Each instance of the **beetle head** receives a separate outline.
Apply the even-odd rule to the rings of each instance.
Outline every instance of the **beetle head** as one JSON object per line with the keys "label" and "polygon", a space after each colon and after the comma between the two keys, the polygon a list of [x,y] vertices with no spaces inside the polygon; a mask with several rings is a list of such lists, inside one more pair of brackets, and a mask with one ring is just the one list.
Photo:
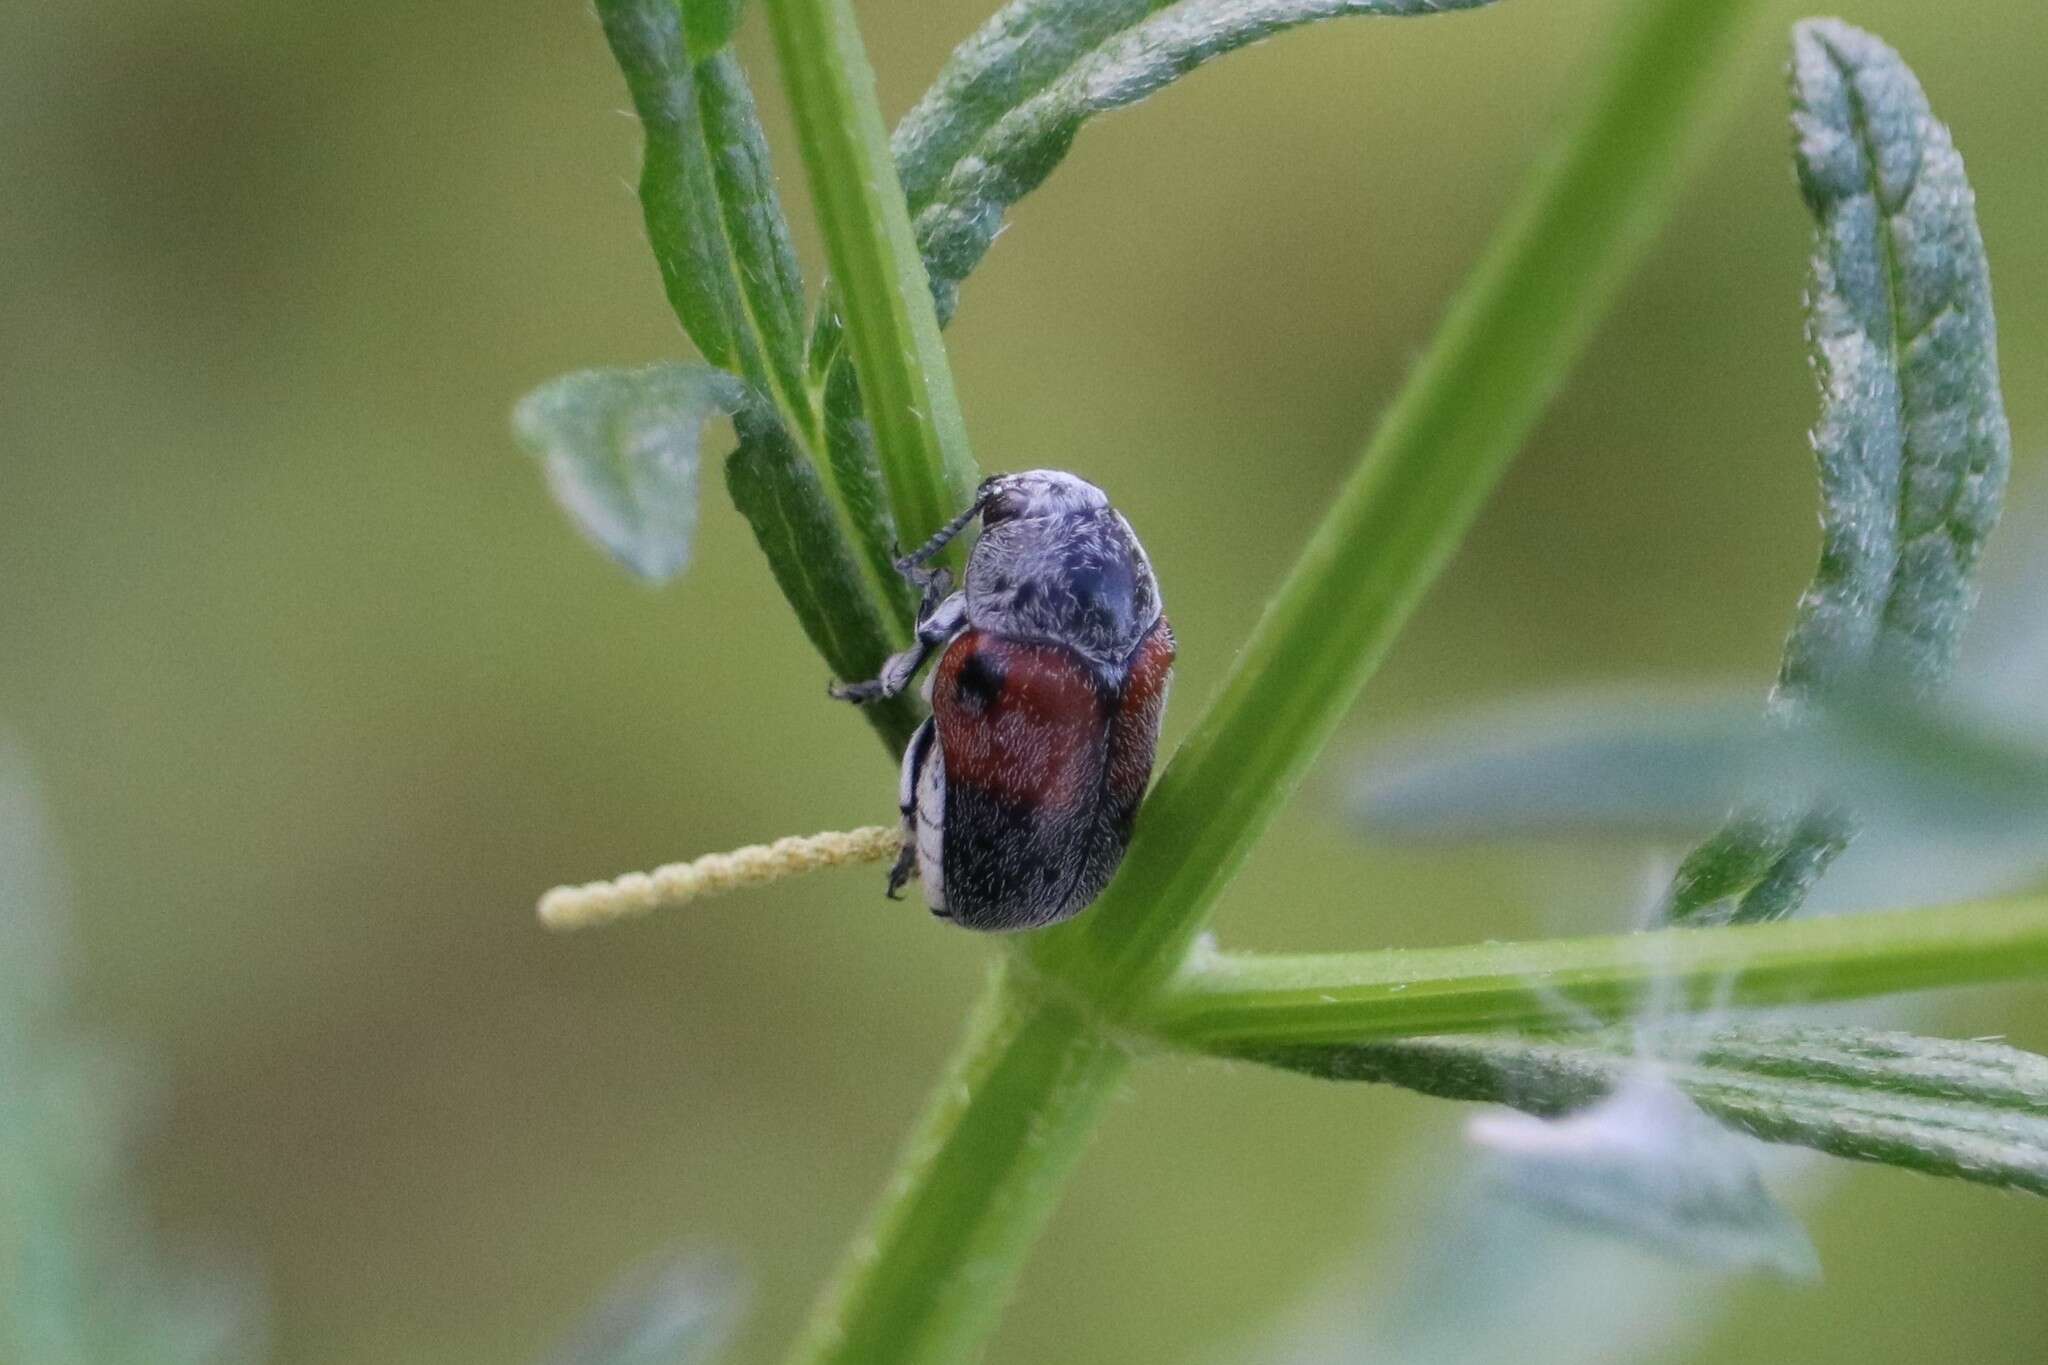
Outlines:
{"label": "beetle head", "polygon": [[989,477],[978,487],[977,499],[985,528],[1010,520],[1040,518],[1105,508],[1110,504],[1101,489],[1077,476],[1063,471],[1041,469]]}

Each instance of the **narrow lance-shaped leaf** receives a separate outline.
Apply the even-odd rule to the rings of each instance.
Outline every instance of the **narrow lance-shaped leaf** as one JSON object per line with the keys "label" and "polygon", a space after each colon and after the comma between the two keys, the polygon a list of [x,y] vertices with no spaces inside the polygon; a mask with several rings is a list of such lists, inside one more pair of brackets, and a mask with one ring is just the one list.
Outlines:
{"label": "narrow lance-shaped leaf", "polygon": [[671,305],[705,359],[745,376],[778,404],[800,432],[815,425],[800,363],[803,307],[801,278],[777,197],[753,100],[736,58],[723,50],[694,50],[688,38],[714,37],[725,22],[717,6],[679,6],[675,0],[600,0],[598,10],[608,42],[623,72],[645,137],[640,196],[647,230]]}
{"label": "narrow lance-shaped leaf", "polygon": [[1252,1060],[1333,1079],[1381,1081],[1448,1098],[1494,1102],[1546,1116],[1573,1112],[1607,1095],[1647,1061],[1710,1114],[1760,1139],[1809,1147],[1832,1155],[2048,1195],[2048,1060],[1995,1042],[1934,1040],[1903,1033],[1765,1024],[1740,1024],[1702,1033],[1622,1030],[1547,1038],[1474,1035],[1331,1047],[1287,1047],[1241,1054]]}
{"label": "narrow lance-shaped leaf", "polygon": [[[811,639],[838,677],[868,677],[905,637],[914,599],[888,565],[894,529],[870,447],[828,436],[819,401],[803,369],[803,287],[749,87],[734,55],[724,47],[740,6],[727,0],[600,0],[599,12],[611,49],[624,72],[646,139],[639,197],[670,305],[706,359],[748,378],[766,401],[744,423],[755,439],[728,462],[728,485]],[[875,711],[870,717],[891,744],[901,743],[902,715]]]}
{"label": "narrow lance-shaped leaf", "polygon": [[[1823,405],[1813,436],[1822,487],[1823,544],[1818,568],[1788,640],[1773,706],[1786,713],[1852,685],[1897,684],[1925,693],[1947,678],[1974,596],[1978,552],[1996,520],[2009,465],[2010,439],[2000,397],[1989,279],[1971,191],[1947,129],[1934,119],[1919,84],[1897,53],[1873,37],[1839,21],[1814,19],[1795,28],[1791,82],[1799,184],[1817,223],[1807,323]],[[1852,834],[1846,810],[1788,793],[1741,811],[1686,859],[1672,885],[1668,910],[1674,922],[1757,921],[1791,913]]]}
{"label": "narrow lance-shaped leaf", "polygon": [[[865,678],[876,674],[887,651],[875,652],[889,630],[873,600],[850,588],[859,582],[859,571],[844,540],[838,537],[820,476],[779,423],[764,414],[742,412],[734,422],[741,439],[726,465],[727,484],[735,505],[749,523],[782,589],[814,644],[840,678]],[[861,712],[894,750],[905,745],[920,719],[918,703],[908,693],[863,707]]]}
{"label": "narrow lance-shaped leaf", "polygon": [[[809,482],[826,497],[819,509],[834,512],[833,522],[820,525],[851,545],[852,578],[879,607],[860,614],[879,623],[890,619],[907,624],[914,617],[916,593],[892,567],[898,533],[884,485],[880,463],[858,404],[833,406],[831,383],[820,393],[809,390],[803,368],[801,283],[774,195],[765,147],[737,60],[726,52],[699,68],[705,87],[733,95],[706,103],[706,122],[716,142],[729,148],[724,159],[744,167],[744,174],[724,198],[735,241],[756,240],[773,248],[744,254],[741,261],[765,257],[785,276],[784,287],[767,290],[767,306],[776,307],[773,348],[780,382],[800,397],[785,405],[782,417],[813,467],[820,467],[823,477]],[[814,595],[798,607],[800,615],[811,616],[823,600]],[[785,501],[798,497],[804,486],[793,482],[779,493]],[[863,662],[841,677],[869,676],[873,668]],[[827,654],[837,668],[851,656]],[[825,552],[832,557],[842,555],[836,545]]]}
{"label": "narrow lance-shaped leaf", "polygon": [[[938,178],[916,214],[917,233],[944,317],[953,311],[958,286],[994,241],[1008,207],[1043,182],[1064,157],[1081,127],[1093,117],[1136,103],[1209,60],[1296,26],[1348,15],[1408,16],[1479,7],[1489,0],[1179,0],[1109,34],[1051,80],[986,125]],[[922,105],[905,124],[913,133],[945,126]]]}
{"label": "narrow lance-shaped leaf", "polygon": [[679,573],[688,563],[697,517],[699,450],[704,423],[715,417],[734,413],[750,400],[746,384],[723,370],[696,364],[662,364],[641,369],[586,371],[563,376],[538,388],[516,406],[513,422],[518,439],[540,460],[551,491],[585,535],[638,576],[660,583]]}

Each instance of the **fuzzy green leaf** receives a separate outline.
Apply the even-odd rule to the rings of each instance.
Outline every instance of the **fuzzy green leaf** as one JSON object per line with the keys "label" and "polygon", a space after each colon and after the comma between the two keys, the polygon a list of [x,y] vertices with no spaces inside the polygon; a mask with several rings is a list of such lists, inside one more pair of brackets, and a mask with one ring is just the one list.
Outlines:
{"label": "fuzzy green leaf", "polygon": [[[606,37],[625,76],[646,139],[639,192],[647,229],[671,306],[706,360],[742,375],[775,400],[798,431],[807,432],[816,426],[801,366],[803,304],[801,278],[774,186],[765,143],[745,77],[731,53],[712,49],[696,59],[685,40],[683,11],[674,0],[600,0],[598,9]],[[708,18],[694,21],[715,32]]]}
{"label": "fuzzy green leaf", "polygon": [[1009,207],[1044,181],[1066,154],[1081,127],[1098,115],[1134,104],[1208,61],[1290,28],[1347,15],[1422,15],[1482,6],[1490,0],[1181,0],[1171,5],[1122,0],[1013,0],[957,51],[930,92],[904,118],[893,141],[941,316],[951,315],[960,284],[994,241]]}
{"label": "fuzzy green leaf", "polygon": [[[889,627],[870,597],[861,592],[861,573],[839,532],[818,472],[780,425],[764,414],[742,412],[734,422],[741,439],[726,465],[727,484],[735,505],[748,522],[782,589],[810,639],[840,679],[875,677],[888,653]],[[862,712],[893,749],[906,744],[920,717],[916,701],[906,694],[862,707]]]}
{"label": "fuzzy green leaf", "polygon": [[[1780,710],[1874,681],[1929,691],[1946,679],[1975,596],[1975,570],[1982,543],[1996,522],[2010,459],[2010,438],[2000,396],[1989,277],[1970,188],[1948,130],[1934,119],[1919,83],[1897,53],[1867,33],[1835,20],[1812,20],[1794,28],[1791,85],[1799,182],[1816,223],[1808,328],[1821,395],[1821,414],[1813,433],[1822,490],[1823,541],[1819,565],[1787,643],[1775,700]],[[1789,915],[1852,835],[1849,815],[1786,797],[1741,812],[1686,859],[1672,885],[1669,914],[1677,922],[1753,921]]]}
{"label": "fuzzy green leaf", "polygon": [[1250,1060],[1335,1079],[1383,1081],[1443,1097],[1496,1102],[1537,1114],[1562,1114],[1595,1102],[1647,1061],[1720,1120],[1766,1141],[1804,1145],[1832,1155],[2048,1195],[2048,1059],[1989,1041],[1954,1041],[1856,1029],[1747,1023],[1706,1032],[1621,1030],[1548,1038],[1485,1035],[1426,1038],[1351,1046],[1282,1048],[1247,1056]]}
{"label": "fuzzy green leaf", "polygon": [[[872,447],[854,439],[859,413],[826,421],[804,368],[802,283],[749,87],[735,56],[723,47],[741,5],[721,0],[678,6],[676,0],[600,0],[599,12],[610,47],[624,72],[646,138],[640,192],[646,225],[671,307],[707,360],[745,376],[769,402],[747,420],[752,437],[727,464],[729,491],[752,526],[807,634],[840,678],[868,678],[905,639],[915,600],[889,563],[894,529]],[[906,707],[870,712],[876,727],[892,744],[907,736]]]}
{"label": "fuzzy green leaf", "polygon": [[1837,21],[1816,19],[1795,29],[1793,79],[1799,182],[1817,224],[1808,324],[1824,403],[1813,437],[1822,476],[1824,544],[1820,565],[1791,636],[1779,685],[1792,694],[1824,693],[1869,670],[1925,688],[1946,680],[1976,590],[1974,572],[1983,542],[1996,522],[2009,466],[2010,438],[2000,396],[1989,276],[1971,190],[1947,129],[1934,119],[1917,81],[1896,53],[1869,35]]}
{"label": "fuzzy green leaf", "polygon": [[733,414],[750,400],[746,384],[724,371],[701,365],[672,363],[631,370],[584,371],[560,377],[534,390],[515,407],[513,425],[520,442],[540,461],[552,493],[584,534],[636,575],[657,583],[672,578],[687,565],[697,517],[699,448],[704,424],[713,417]]}

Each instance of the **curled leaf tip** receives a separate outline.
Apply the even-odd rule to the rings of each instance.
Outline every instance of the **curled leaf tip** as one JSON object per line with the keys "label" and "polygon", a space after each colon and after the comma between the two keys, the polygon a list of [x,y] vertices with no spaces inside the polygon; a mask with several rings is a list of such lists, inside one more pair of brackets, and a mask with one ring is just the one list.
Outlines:
{"label": "curled leaf tip", "polygon": [[903,843],[899,826],[867,826],[850,831],[786,837],[765,845],[752,845],[605,881],[553,888],[540,899],[537,912],[542,923],[552,930],[570,930],[682,906],[697,899],[747,887],[764,885],[819,869],[877,862],[895,855]]}
{"label": "curled leaf tip", "polygon": [[582,533],[636,576],[658,583],[674,577],[688,564],[697,518],[699,448],[704,425],[714,417],[732,415],[749,401],[749,387],[737,377],[706,365],[670,363],[635,369],[592,370],[562,376],[529,393],[513,410],[515,436],[539,461],[553,495]]}

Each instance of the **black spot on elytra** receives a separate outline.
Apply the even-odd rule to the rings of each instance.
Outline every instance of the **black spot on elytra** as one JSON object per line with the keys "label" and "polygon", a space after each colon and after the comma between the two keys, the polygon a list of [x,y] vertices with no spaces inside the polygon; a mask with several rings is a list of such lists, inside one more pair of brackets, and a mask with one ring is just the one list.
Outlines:
{"label": "black spot on elytra", "polygon": [[985,650],[973,654],[963,663],[957,675],[956,696],[963,705],[972,710],[981,711],[989,708],[1002,691],[1004,683],[1004,673]]}
{"label": "black spot on elytra", "polygon": [[1017,608],[1026,608],[1037,599],[1039,589],[1035,582],[1027,580],[1017,586],[1012,598],[1013,606]]}

